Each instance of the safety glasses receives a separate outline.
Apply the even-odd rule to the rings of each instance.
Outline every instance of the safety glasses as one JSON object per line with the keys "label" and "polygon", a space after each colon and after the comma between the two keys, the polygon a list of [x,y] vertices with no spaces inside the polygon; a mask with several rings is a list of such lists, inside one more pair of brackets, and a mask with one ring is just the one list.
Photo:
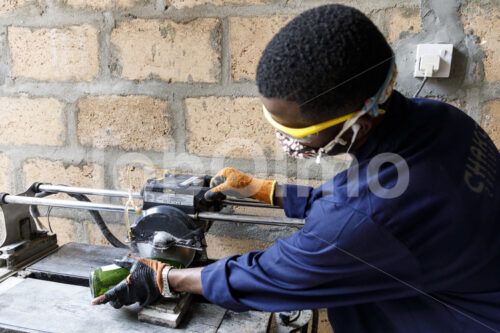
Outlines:
{"label": "safety glasses", "polygon": [[376,93],[376,95],[366,100],[362,110],[354,112],[323,122],[303,128],[293,128],[287,127],[275,121],[263,104],[263,112],[266,119],[276,130],[291,138],[304,142],[310,141],[308,139],[314,138],[316,134],[323,130],[334,126],[344,122],[360,114],[361,111],[365,111],[375,118],[379,114],[384,114],[385,110],[379,108],[378,106],[386,101],[392,93],[392,89],[397,73],[395,61],[395,56],[390,57],[391,63],[390,67],[383,84]]}
{"label": "safety glasses", "polygon": [[343,116],[339,117],[323,122],[303,128],[295,128],[287,127],[275,121],[272,117],[268,110],[267,110],[263,104],[263,112],[266,119],[272,126],[280,132],[291,138],[296,139],[300,139],[300,141],[311,141],[315,137],[317,133],[323,130],[334,126],[344,122],[351,118],[355,116],[359,111],[347,114]]}

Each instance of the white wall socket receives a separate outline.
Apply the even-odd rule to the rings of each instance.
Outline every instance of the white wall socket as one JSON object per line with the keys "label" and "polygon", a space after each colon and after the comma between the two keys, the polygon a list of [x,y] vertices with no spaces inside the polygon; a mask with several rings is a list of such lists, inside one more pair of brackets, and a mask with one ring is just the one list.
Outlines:
{"label": "white wall socket", "polygon": [[418,44],[417,46],[416,59],[414,71],[414,77],[425,77],[424,72],[420,70],[420,63],[423,55],[439,55],[440,58],[439,69],[431,74],[429,77],[436,78],[445,78],[449,77],[450,73],[452,59],[453,49],[453,44]]}

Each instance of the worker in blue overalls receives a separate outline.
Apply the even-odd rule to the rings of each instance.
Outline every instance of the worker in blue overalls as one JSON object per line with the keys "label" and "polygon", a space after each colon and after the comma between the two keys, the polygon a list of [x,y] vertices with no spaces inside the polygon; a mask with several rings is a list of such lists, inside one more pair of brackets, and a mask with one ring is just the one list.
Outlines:
{"label": "worker in blue overalls", "polygon": [[206,267],[178,270],[154,261],[141,260],[125,285],[113,289],[95,303],[113,302],[116,307],[138,301],[143,304],[175,290],[201,294],[209,301],[235,311],[254,309],[269,311],[328,308],[329,319],[336,333],[349,332],[500,332],[500,154],[487,134],[465,113],[445,103],[426,99],[408,99],[392,89],[397,72],[392,51],[382,35],[370,20],[358,10],[340,5],[327,5],[307,11],[295,18],[276,34],[264,51],[257,70],[257,82],[263,105],[263,116],[274,128],[285,151],[295,157],[321,160],[323,156],[349,152],[354,155],[351,166],[318,188],[278,184],[274,181],[257,179],[226,167],[212,179],[213,189],[205,196],[210,200],[218,200],[226,194],[238,194],[283,207],[287,216],[306,219],[304,228],[286,239],[278,239],[268,250],[227,257]]}

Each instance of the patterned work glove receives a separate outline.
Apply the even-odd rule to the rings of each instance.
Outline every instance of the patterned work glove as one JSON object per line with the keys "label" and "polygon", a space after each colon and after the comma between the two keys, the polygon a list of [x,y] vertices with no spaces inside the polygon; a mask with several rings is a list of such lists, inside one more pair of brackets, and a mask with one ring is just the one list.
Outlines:
{"label": "patterned work glove", "polygon": [[92,305],[96,305],[105,304],[109,302],[114,308],[118,309],[125,305],[130,305],[139,302],[141,306],[145,306],[151,304],[159,298],[163,291],[163,285],[162,272],[164,268],[169,266],[167,264],[154,260],[134,257],[129,254],[128,256],[136,260],[132,266],[128,277],[113,288],[102,295],[96,298],[92,301]]}

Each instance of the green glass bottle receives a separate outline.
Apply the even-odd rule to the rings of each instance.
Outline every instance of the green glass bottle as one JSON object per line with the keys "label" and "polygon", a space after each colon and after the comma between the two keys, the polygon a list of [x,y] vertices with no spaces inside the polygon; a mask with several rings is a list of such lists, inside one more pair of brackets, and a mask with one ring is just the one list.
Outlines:
{"label": "green glass bottle", "polygon": [[[89,283],[92,297],[94,298],[99,296],[111,289],[125,279],[130,273],[130,271],[115,264],[104,266],[91,270],[89,278]],[[174,267],[179,269],[184,268],[183,264],[176,261],[170,260],[166,260],[162,258],[149,258],[151,259],[163,262],[168,264]]]}
{"label": "green glass bottle", "polygon": [[123,280],[130,274],[129,270],[118,266],[114,264],[104,266],[94,269],[90,272],[89,281],[90,288],[91,292],[93,298],[97,297],[103,294],[118,284]]}

